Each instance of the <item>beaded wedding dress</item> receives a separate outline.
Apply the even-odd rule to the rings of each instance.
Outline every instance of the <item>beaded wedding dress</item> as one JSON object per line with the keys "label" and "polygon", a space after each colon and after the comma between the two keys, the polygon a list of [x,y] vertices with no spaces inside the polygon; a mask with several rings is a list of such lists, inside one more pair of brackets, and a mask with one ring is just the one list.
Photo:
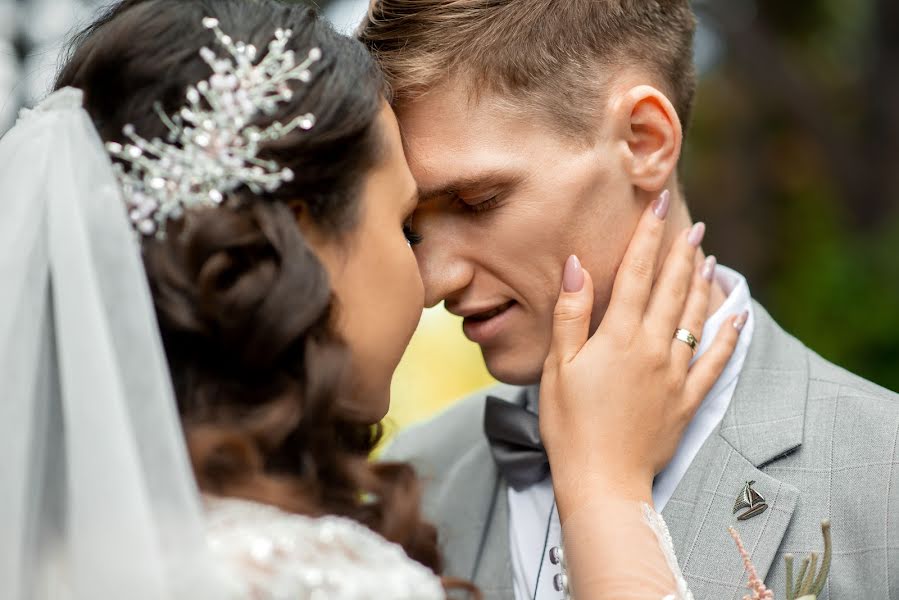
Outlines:
{"label": "beaded wedding dress", "polygon": [[304,599],[367,600],[385,599],[406,600],[441,600],[446,597],[441,582],[429,569],[408,558],[401,547],[389,542],[355,521],[338,517],[311,518],[287,513],[266,505],[235,499],[206,498],[207,544],[215,560],[226,567],[233,578],[235,597],[245,599],[288,600]]}

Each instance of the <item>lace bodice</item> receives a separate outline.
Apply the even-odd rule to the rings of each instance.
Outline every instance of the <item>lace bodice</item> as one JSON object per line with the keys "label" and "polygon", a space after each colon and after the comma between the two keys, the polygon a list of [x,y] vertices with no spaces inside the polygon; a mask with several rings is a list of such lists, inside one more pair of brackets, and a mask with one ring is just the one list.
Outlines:
{"label": "lace bodice", "polygon": [[286,513],[268,505],[232,499],[207,498],[207,543],[217,561],[233,575],[237,598],[257,600],[364,600],[385,599],[444,600],[445,594],[440,581],[430,570],[409,558],[400,546],[389,542],[355,521],[337,517],[312,518]]}

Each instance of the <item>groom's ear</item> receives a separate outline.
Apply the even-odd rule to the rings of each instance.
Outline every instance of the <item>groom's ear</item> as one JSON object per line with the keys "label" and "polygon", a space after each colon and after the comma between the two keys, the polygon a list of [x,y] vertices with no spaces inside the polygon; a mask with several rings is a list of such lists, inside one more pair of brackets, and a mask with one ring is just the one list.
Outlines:
{"label": "groom's ear", "polygon": [[650,85],[639,85],[625,90],[612,99],[611,112],[615,134],[626,149],[625,166],[634,187],[653,192],[663,189],[676,169],[682,147],[683,133],[680,120],[674,107],[665,94]]}

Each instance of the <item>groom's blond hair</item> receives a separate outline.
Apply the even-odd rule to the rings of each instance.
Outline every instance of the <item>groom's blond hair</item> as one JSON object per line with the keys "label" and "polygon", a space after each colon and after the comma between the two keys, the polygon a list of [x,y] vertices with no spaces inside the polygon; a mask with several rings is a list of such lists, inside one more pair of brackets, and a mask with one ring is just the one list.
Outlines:
{"label": "groom's blond hair", "polygon": [[624,67],[639,67],[669,96],[686,130],[693,102],[696,83],[692,52],[695,18],[688,0],[374,0],[357,34],[379,61],[398,102],[414,98],[455,77],[471,94],[496,93],[511,100],[517,108],[537,109],[565,130],[580,135],[593,129],[598,101],[604,97],[609,80]]}

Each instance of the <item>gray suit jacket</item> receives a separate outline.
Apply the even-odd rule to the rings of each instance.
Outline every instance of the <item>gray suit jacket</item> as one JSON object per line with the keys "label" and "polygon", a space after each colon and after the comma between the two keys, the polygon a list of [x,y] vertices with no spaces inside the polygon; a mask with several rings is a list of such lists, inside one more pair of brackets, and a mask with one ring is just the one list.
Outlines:
{"label": "gray suit jacket", "polygon": [[[812,551],[822,552],[821,519],[831,518],[834,547],[831,575],[821,599],[899,599],[899,397],[828,363],[779,328],[762,307],[756,304],[754,337],[733,399],[719,428],[703,446],[663,512],[673,537],[680,565],[697,600],[741,599],[748,579],[727,527],[737,527],[758,571],[779,599],[785,595],[784,553],[797,555],[797,564]],[[515,400],[523,388],[498,386],[462,400],[432,420],[404,431],[386,452],[385,459],[412,461],[425,483],[425,513],[439,528],[448,574],[475,581],[487,600],[513,600],[509,546],[507,486],[499,475],[483,432],[484,398],[489,394]],[[737,495],[749,480],[771,507],[758,517],[740,523],[732,513]]]}

